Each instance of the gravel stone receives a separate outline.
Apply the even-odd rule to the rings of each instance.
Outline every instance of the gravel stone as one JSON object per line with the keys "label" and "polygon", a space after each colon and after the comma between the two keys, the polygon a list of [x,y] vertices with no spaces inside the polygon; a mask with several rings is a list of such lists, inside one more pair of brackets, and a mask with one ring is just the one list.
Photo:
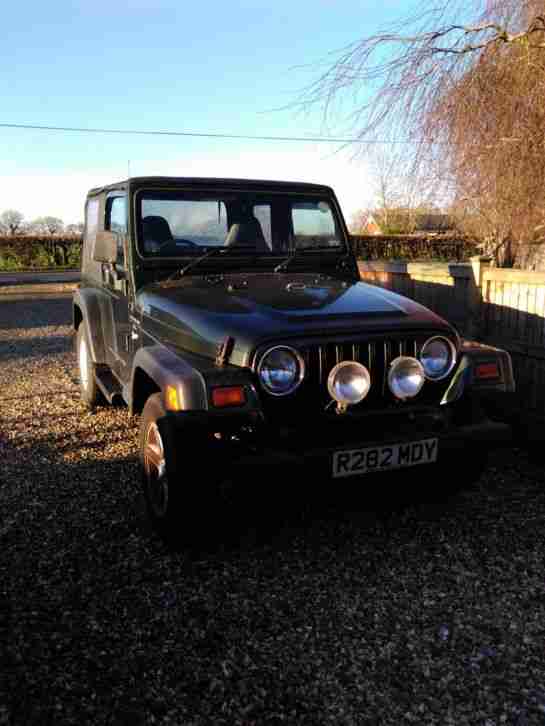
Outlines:
{"label": "gravel stone", "polygon": [[137,481],[136,446],[138,423],[123,407],[104,407],[88,413],[79,399],[68,296],[2,296],[0,312],[0,724],[240,725],[265,724],[542,724],[545,710],[545,526],[544,472],[516,448],[494,457],[477,487],[440,504],[414,499],[407,506],[393,507],[397,491],[406,491],[419,480],[414,474],[340,485],[325,481],[304,482],[301,476],[287,471],[280,482],[265,475],[251,487],[236,487],[222,512],[223,525],[208,546],[181,552],[168,551],[149,527]]}

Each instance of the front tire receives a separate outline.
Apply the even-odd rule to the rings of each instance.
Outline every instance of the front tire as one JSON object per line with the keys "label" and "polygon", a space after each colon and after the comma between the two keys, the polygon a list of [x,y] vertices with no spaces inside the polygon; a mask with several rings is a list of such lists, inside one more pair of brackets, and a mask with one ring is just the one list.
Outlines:
{"label": "front tire", "polygon": [[[174,435],[173,430],[160,424],[167,415],[161,392],[148,397],[141,416],[139,443],[139,457],[142,487],[148,515],[156,531],[167,544],[174,547],[195,542],[196,538],[204,534],[210,508],[214,506],[216,498],[213,476],[197,480],[193,462],[198,462],[204,467],[211,457],[206,455],[206,438],[198,433],[185,432],[183,437]],[[183,445],[185,456],[181,455]]]}
{"label": "front tire", "polygon": [[76,351],[79,373],[79,381],[81,398],[87,407],[91,410],[95,408],[102,400],[102,396],[96,381],[95,365],[91,357],[89,343],[85,328],[84,322],[81,322],[77,330],[76,339]]}

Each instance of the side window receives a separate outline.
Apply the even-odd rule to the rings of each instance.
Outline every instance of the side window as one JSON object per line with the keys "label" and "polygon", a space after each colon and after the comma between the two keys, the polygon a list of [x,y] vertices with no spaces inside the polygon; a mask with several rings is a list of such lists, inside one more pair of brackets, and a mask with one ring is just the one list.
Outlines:
{"label": "side window", "polygon": [[105,229],[117,233],[118,237],[117,264],[124,266],[124,241],[127,230],[126,215],[126,198],[123,196],[112,197],[107,200],[106,211]]}
{"label": "side window", "polygon": [[265,239],[270,249],[272,249],[271,217],[271,208],[270,204],[261,204],[253,206],[253,213],[260,223],[262,228]]}
{"label": "side window", "polygon": [[301,247],[326,246],[337,247],[341,245],[340,238],[337,232],[335,220],[329,203],[322,201],[317,202],[297,202],[292,205],[292,220],[296,246]]}
{"label": "side window", "polygon": [[92,258],[98,228],[99,214],[99,198],[92,198],[87,200],[85,221],[84,244],[84,261],[90,261]]}
{"label": "side window", "polygon": [[225,203],[218,199],[142,198],[142,210],[144,249],[145,253],[160,253],[161,243],[172,241],[169,254],[184,254],[190,245],[205,246],[223,245],[228,232],[227,221],[227,211]]}

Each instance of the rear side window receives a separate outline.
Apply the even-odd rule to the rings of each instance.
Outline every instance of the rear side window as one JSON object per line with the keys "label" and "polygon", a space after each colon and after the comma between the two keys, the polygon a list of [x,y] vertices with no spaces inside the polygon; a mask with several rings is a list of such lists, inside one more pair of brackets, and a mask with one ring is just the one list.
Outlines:
{"label": "rear side window", "polygon": [[110,231],[123,234],[126,233],[126,199],[123,195],[118,197],[114,197],[108,200],[106,226]]}
{"label": "rear side window", "polygon": [[87,245],[94,242],[96,239],[96,235],[98,227],[99,215],[99,198],[94,199],[90,199],[87,204],[86,214],[85,237],[85,242]]}
{"label": "rear side window", "polygon": [[99,223],[99,198],[92,198],[87,201],[84,238],[83,262],[87,263],[91,262]]}
{"label": "rear side window", "polygon": [[106,208],[106,221],[105,228],[117,234],[117,265],[124,265],[124,237],[127,231],[126,212],[126,196],[117,196],[108,198]]}

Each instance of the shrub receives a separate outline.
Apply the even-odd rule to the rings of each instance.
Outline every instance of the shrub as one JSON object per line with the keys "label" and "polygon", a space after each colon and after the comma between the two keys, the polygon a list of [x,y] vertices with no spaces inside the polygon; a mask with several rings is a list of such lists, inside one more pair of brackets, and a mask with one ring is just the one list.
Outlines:
{"label": "shrub", "polygon": [[9,271],[21,269],[25,266],[22,263],[17,257],[13,256],[8,253],[2,253],[0,256],[0,270],[5,271]]}
{"label": "shrub", "polygon": [[29,268],[40,268],[79,267],[81,251],[81,237],[72,235],[54,236],[45,235],[41,236],[22,235],[20,236],[0,236],[0,270],[11,270]]}
{"label": "shrub", "polygon": [[373,236],[359,236],[353,235],[351,239],[354,252],[358,259],[367,260],[435,261],[454,261],[458,262],[467,261],[471,256],[479,253],[479,249],[474,241],[461,236],[433,235],[405,235]]}

